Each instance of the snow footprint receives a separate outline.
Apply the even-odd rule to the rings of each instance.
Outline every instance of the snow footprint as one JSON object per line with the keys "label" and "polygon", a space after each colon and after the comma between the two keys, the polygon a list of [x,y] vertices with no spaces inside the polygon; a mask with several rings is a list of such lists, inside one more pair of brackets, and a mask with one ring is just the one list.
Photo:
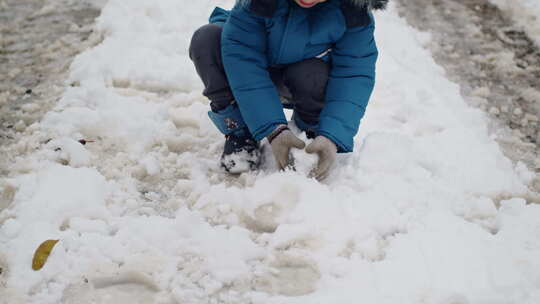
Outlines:
{"label": "snow footprint", "polygon": [[8,184],[7,184],[2,187],[0,187],[1,192],[0,193],[0,211],[1,211],[8,208],[14,200],[17,190],[15,186]]}
{"label": "snow footprint", "polygon": [[417,302],[424,303],[447,304],[469,304],[470,302],[465,295],[458,293],[446,292],[442,291],[430,290],[429,292],[421,296]]}
{"label": "snow footprint", "polygon": [[294,183],[295,179],[303,179],[305,178],[291,173],[290,176],[292,178],[285,181],[282,176],[274,175],[260,183],[252,190],[252,194],[241,215],[242,220],[246,228],[257,233],[274,233],[283,220],[283,216],[291,212],[297,205],[300,200],[301,194],[301,187]]}
{"label": "snow footprint", "polygon": [[283,208],[275,203],[267,203],[256,208],[253,213],[254,216],[252,217],[246,215],[242,218],[247,228],[253,231],[260,233],[271,233],[275,232],[279,224],[277,220],[281,214]]}
{"label": "snow footprint", "polygon": [[7,267],[7,262],[3,255],[0,255],[0,289],[2,289],[6,288],[7,283],[7,279],[9,272],[8,265]]}
{"label": "snow footprint", "polygon": [[300,296],[310,294],[316,290],[316,285],[321,276],[318,268],[315,263],[300,257],[294,257],[285,255],[281,255],[270,265],[270,269],[265,273],[255,279],[255,290],[262,291],[271,294],[278,294],[286,296]]}
{"label": "snow footprint", "polygon": [[141,273],[135,272],[127,272],[114,276],[97,278],[90,280],[85,279],[83,283],[78,284],[74,284],[67,288],[62,299],[62,303],[69,304],[85,304],[96,303],[109,304],[125,303],[136,304],[155,303],[159,290],[149,277]]}

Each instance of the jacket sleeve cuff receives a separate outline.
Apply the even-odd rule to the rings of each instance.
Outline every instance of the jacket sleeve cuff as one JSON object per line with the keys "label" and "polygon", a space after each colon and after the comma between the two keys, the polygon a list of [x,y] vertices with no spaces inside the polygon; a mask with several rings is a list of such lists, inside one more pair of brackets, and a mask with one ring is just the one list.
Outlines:
{"label": "jacket sleeve cuff", "polygon": [[252,134],[255,139],[255,140],[260,141],[267,137],[269,135],[280,125],[287,125],[287,121],[285,120],[278,120],[280,121],[275,121],[265,125],[261,127],[253,132],[252,130]]}
{"label": "jacket sleeve cuff", "polygon": [[353,152],[354,146],[354,141],[350,131],[345,128],[340,121],[334,118],[326,116],[327,117],[322,117],[319,123],[319,129],[316,135],[321,135],[326,137],[336,144],[338,153],[348,153]]}

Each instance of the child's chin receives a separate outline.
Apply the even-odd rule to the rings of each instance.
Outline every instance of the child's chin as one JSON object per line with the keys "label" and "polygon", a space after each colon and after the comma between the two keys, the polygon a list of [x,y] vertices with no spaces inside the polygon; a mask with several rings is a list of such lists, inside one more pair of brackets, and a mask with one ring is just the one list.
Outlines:
{"label": "child's chin", "polygon": [[310,8],[316,5],[318,3],[307,4],[303,3],[301,0],[297,2],[299,5],[300,6],[303,8]]}

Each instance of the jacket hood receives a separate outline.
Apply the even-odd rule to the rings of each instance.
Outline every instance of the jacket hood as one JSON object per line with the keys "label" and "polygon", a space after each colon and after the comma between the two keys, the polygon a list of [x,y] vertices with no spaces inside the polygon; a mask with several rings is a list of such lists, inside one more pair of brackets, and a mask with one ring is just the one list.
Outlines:
{"label": "jacket hood", "polygon": [[[355,5],[355,6],[362,7],[368,6],[369,8],[377,10],[380,9],[385,9],[387,4],[389,0],[341,0],[344,1],[348,1]],[[246,5],[249,4],[252,0],[238,0],[236,1],[242,5]],[[273,0],[267,0],[264,2],[268,2]]]}

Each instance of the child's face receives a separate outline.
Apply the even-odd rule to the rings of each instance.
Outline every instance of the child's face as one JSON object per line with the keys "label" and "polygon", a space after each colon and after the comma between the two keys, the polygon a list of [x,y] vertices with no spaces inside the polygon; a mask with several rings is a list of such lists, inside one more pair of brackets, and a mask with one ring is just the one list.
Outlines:
{"label": "child's face", "polygon": [[328,0],[295,0],[296,3],[300,6],[304,8],[309,8],[314,6],[320,3],[327,1]]}

